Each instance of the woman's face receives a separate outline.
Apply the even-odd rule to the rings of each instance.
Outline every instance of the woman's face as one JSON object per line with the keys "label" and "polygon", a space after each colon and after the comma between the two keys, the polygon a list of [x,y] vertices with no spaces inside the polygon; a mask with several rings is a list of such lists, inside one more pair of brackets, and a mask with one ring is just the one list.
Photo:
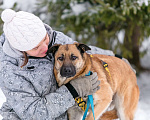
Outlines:
{"label": "woman's face", "polygon": [[49,39],[49,37],[47,33],[46,35],[43,39],[36,47],[31,50],[26,51],[27,54],[31,56],[39,57],[43,57],[46,56],[46,53],[48,49]]}

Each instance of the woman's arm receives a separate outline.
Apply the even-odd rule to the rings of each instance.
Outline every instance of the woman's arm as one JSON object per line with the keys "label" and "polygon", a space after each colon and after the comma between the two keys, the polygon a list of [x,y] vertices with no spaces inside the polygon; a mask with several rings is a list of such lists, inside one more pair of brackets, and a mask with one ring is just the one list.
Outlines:
{"label": "woman's arm", "polygon": [[109,50],[107,50],[93,46],[88,46],[92,49],[86,52],[90,54],[100,54],[107,55],[114,56],[114,55],[113,51]]}
{"label": "woman's arm", "polygon": [[6,97],[8,102],[19,117],[20,119],[25,120],[23,119],[32,120],[30,119],[37,120],[51,120],[55,118],[60,116],[62,114],[70,107],[74,105],[74,100],[71,94],[68,89],[64,86],[61,87],[55,91],[55,92],[44,95],[38,93],[36,89],[33,85],[28,78],[28,76],[24,76],[19,73],[21,72],[17,70],[17,66],[16,66],[11,62],[5,62],[3,61],[0,72],[0,85]]}

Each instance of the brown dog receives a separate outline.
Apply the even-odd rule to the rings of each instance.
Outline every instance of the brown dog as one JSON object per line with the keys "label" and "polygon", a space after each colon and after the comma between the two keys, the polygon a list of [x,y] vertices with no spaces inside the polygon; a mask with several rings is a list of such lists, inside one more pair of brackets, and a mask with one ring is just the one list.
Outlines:
{"label": "brown dog", "polygon": [[[48,52],[55,54],[55,58],[54,73],[59,86],[60,86],[67,83],[73,79],[78,77],[85,76],[89,71],[96,72],[97,72],[98,78],[101,82],[100,86],[100,90],[99,90],[93,95],[94,99],[94,107],[95,117],[96,119],[105,120],[110,120],[115,119],[119,117],[122,120],[133,120],[134,116],[137,106],[139,98],[139,89],[137,85],[136,76],[129,65],[125,62],[117,57],[104,55],[94,54],[92,58],[88,53],[84,52],[91,49],[87,46],[83,44],[75,43],[76,44],[59,45],[55,45],[48,50]],[[75,117],[75,118],[72,116],[79,116],[82,117],[83,113],[84,112],[77,112],[77,107],[75,107],[70,110],[69,115],[69,119],[74,120],[74,119],[79,120],[79,117]],[[92,120],[93,118],[92,112],[90,112],[86,119],[87,120]],[[104,68],[103,64],[105,61],[108,65],[108,71]],[[109,111],[108,112],[108,108],[113,105],[115,107]]]}

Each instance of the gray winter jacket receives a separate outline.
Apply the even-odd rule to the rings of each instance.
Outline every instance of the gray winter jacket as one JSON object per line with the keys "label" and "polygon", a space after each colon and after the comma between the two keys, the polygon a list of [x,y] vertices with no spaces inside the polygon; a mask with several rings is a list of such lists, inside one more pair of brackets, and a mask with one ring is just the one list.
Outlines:
{"label": "gray winter jacket", "polygon": [[[21,52],[17,50],[12,48],[5,37],[4,33],[0,38],[0,87],[6,97],[6,102],[5,102],[0,110],[0,114],[1,114],[4,120],[60,120],[67,120],[67,116],[66,112],[69,107],[73,106],[75,102],[71,94],[67,88],[64,86],[59,87],[58,89],[57,84],[53,74],[53,61],[50,60],[45,58],[37,58],[31,57],[28,62],[27,65],[22,68],[20,67],[23,63],[23,56]],[[69,44],[74,42],[72,39],[60,32],[56,31],[57,34],[54,40],[53,31],[48,25],[44,25],[50,37],[50,42],[52,45],[56,43],[61,44]],[[108,54],[112,55],[113,53],[110,51],[105,51],[101,49],[95,47],[91,47],[92,49],[91,53],[95,53]]]}

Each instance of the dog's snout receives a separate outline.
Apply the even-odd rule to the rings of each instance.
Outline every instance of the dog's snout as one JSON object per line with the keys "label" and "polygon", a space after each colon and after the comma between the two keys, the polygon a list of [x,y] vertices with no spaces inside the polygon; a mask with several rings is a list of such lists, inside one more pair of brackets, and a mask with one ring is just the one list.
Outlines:
{"label": "dog's snout", "polygon": [[75,67],[73,66],[62,66],[61,70],[60,71],[61,76],[64,77],[72,77],[76,74]]}

